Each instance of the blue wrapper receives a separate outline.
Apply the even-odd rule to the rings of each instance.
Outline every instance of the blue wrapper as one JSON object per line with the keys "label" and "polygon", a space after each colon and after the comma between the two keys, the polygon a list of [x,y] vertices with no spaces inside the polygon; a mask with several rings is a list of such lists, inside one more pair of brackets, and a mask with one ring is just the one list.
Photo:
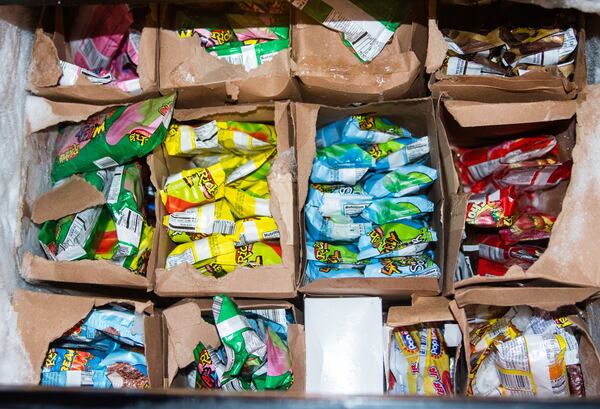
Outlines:
{"label": "blue wrapper", "polygon": [[313,240],[318,241],[354,241],[363,235],[368,231],[372,229],[372,224],[361,218],[355,218],[340,216],[341,217],[324,218],[320,213],[318,208],[311,206],[305,206],[305,214],[306,226],[308,233]]}
{"label": "blue wrapper", "polygon": [[[397,139],[396,142],[404,145],[401,149],[391,153],[377,160],[374,168],[378,171],[384,171],[397,169],[403,166],[414,162],[426,156],[429,152],[429,141],[428,137],[422,137],[420,138],[405,138]],[[373,145],[371,149],[373,149],[379,145]]]}
{"label": "blue wrapper", "polygon": [[407,196],[396,198],[390,198],[376,199],[367,207],[361,213],[361,217],[367,220],[379,225],[397,221],[404,219],[419,217],[434,211],[434,203],[421,195],[419,196]]}
{"label": "blue wrapper", "polygon": [[[76,335],[79,339],[88,337],[98,331],[122,343],[132,346],[136,346],[140,347],[144,346],[143,321],[143,316],[123,307],[116,305],[112,305],[109,307],[95,308],[86,318],[81,326],[85,330]],[[96,338],[99,335],[95,334],[92,339]]]}
{"label": "blue wrapper", "polygon": [[386,258],[410,256],[417,255],[423,252],[427,247],[429,243],[437,241],[437,234],[422,220],[411,220],[409,219],[377,226],[360,237],[358,242],[359,254],[358,260],[363,260],[371,258]]}
{"label": "blue wrapper", "polygon": [[401,137],[408,137],[412,136],[410,132],[404,128],[396,126],[390,121],[384,118],[375,117],[370,115],[355,115],[329,124],[317,130],[316,137],[316,147],[322,147],[331,146],[337,144],[346,144],[353,143],[363,145],[367,145],[384,142]]}
{"label": "blue wrapper", "polygon": [[386,173],[375,173],[365,179],[363,185],[366,193],[371,195],[375,198],[394,197],[400,197],[417,193],[430,186],[437,179],[438,175],[436,170],[421,164],[414,164],[412,165],[407,165]]}
{"label": "blue wrapper", "polygon": [[[111,353],[101,358],[95,355],[90,351],[82,351],[67,349],[50,349],[47,356],[46,361],[42,370],[41,384],[51,386],[90,386],[100,388],[135,388],[140,389],[149,387],[146,359],[143,354],[122,349]],[[51,365],[52,359],[56,359],[57,364]],[[81,362],[86,358],[85,363]]]}
{"label": "blue wrapper", "polygon": [[[307,204],[318,208],[321,214],[326,217],[341,216],[357,216],[372,202],[372,197],[364,193],[364,190],[359,183],[353,186],[341,185],[310,185]],[[332,189],[323,189],[327,186],[332,186]]]}
{"label": "blue wrapper", "polygon": [[370,278],[386,278],[413,277],[415,276],[440,278],[440,267],[433,261],[431,252],[427,252],[419,255],[402,257],[390,258],[370,259],[370,263],[365,266],[364,276]]}
{"label": "blue wrapper", "polygon": [[359,146],[355,144],[347,144],[326,147],[318,150],[313,165],[311,175],[311,183],[320,183],[333,184],[340,183],[350,185],[355,185],[366,173],[371,168],[375,167],[375,159]]}
{"label": "blue wrapper", "polygon": [[361,268],[353,267],[349,267],[342,265],[327,264],[314,261],[308,261],[306,269],[306,279],[308,283],[322,279],[331,278],[360,278],[364,276]]}

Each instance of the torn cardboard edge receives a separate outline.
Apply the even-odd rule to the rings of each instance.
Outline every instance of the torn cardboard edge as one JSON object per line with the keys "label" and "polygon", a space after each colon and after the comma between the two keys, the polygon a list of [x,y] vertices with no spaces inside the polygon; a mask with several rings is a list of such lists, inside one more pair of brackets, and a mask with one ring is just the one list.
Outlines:
{"label": "torn cardboard edge", "polygon": [[[164,348],[168,363],[164,387],[171,387],[174,379],[179,371],[186,368],[195,361],[193,351],[201,340],[206,345],[218,348],[221,344],[216,327],[202,319],[202,313],[212,312],[212,299],[185,299],[163,311],[164,321],[167,329],[168,345]],[[292,358],[292,365],[294,377],[294,382],[289,391],[303,392],[305,388],[305,360],[304,329],[301,319],[301,315],[291,303],[282,301],[268,301],[252,299],[246,300],[234,300],[240,309],[271,309],[282,308],[291,310],[297,324],[288,324],[288,348]]]}
{"label": "torn cardboard edge", "polygon": [[[498,127],[503,135],[509,134],[509,125],[518,125],[530,132],[538,128],[546,130],[548,122],[572,121],[568,126],[560,125],[559,140],[567,144],[574,143],[574,147],[571,153],[574,162],[571,181],[576,176],[585,172],[580,156],[586,157],[590,155],[581,145],[586,144],[592,145],[590,134],[586,139],[582,136],[581,119],[576,101],[545,101],[522,103],[482,103],[440,98],[438,101],[436,118],[448,197],[446,228],[446,268],[448,277],[454,277],[457,259],[465,226],[465,218],[468,195],[459,192],[460,181],[454,165],[452,152],[449,146],[450,131],[444,115],[448,114],[461,128],[472,133],[476,132],[478,127]],[[504,277],[473,277],[456,282],[452,279],[447,280],[444,290],[444,295],[452,295],[456,289],[477,285],[516,284],[579,287],[600,287],[600,280],[589,270],[590,262],[580,266],[572,262],[576,257],[569,257],[570,262],[564,258],[565,252],[560,250],[566,239],[569,243],[573,241],[573,230],[567,227],[574,224],[563,221],[574,218],[573,209],[568,203],[581,201],[581,193],[575,193],[570,182],[562,201],[563,209],[558,216],[546,252],[526,272],[517,266],[512,266]],[[584,198],[591,201],[585,209],[594,209],[595,202],[591,192],[586,191]],[[573,125],[576,113],[578,125],[577,130]],[[588,242],[577,231],[586,247]],[[588,254],[596,254],[588,248]],[[592,234],[591,227],[587,235]]]}
{"label": "torn cardboard edge", "polygon": [[[104,104],[108,102],[118,103],[133,102],[154,96],[158,96],[158,44],[157,3],[151,3],[144,27],[141,32],[139,55],[139,62],[137,70],[140,81],[141,93],[137,94],[128,93],[114,86],[95,84],[82,74],[78,75],[75,85],[67,86],[58,85],[63,72],[60,63],[59,54],[65,54],[57,48],[66,46],[63,33],[57,35],[45,32],[43,27],[39,25],[35,32],[31,58],[28,73],[27,89],[37,95],[50,99],[66,101],[78,101],[93,104]],[[62,9],[58,6],[47,6],[42,13],[47,13],[49,7],[54,7],[54,13],[62,13]]]}
{"label": "torn cardboard edge", "polygon": [[[165,269],[165,261],[168,254],[176,246],[171,241],[164,226],[157,226],[158,241],[156,265],[156,283],[154,289],[155,293],[161,296],[191,297],[210,296],[226,293],[232,296],[266,298],[270,299],[291,298],[296,296],[296,283],[298,272],[299,250],[296,245],[299,235],[297,227],[296,192],[294,186],[293,163],[279,163],[293,160],[289,153],[293,131],[289,102],[278,102],[208,108],[175,110],[175,118],[184,121],[198,121],[210,119],[267,122],[274,122],[277,135],[277,148],[278,154],[268,178],[271,195],[270,208],[281,234],[282,264],[253,268],[239,267],[223,277],[217,278],[200,274],[192,265],[182,264],[170,270]],[[161,188],[169,175],[183,169],[192,167],[188,158],[171,157],[161,148],[153,154],[149,161],[157,191]],[[166,212],[161,202],[157,209],[157,220],[161,220]],[[278,169],[283,170],[283,174],[275,174]]]}
{"label": "torn cardboard edge", "polygon": [[234,102],[241,103],[250,103],[299,98],[299,91],[291,72],[291,26],[290,29],[290,47],[280,51],[270,60],[249,71],[240,64],[231,64],[212,55],[202,47],[197,36],[186,38],[179,38],[175,30],[171,29],[171,21],[174,8],[174,4],[162,4],[160,8],[159,58],[160,92],[165,93],[176,90],[180,93],[178,107],[196,107],[200,105],[213,106]]}
{"label": "torn cardboard edge", "polygon": [[[483,288],[464,289],[457,292],[456,299],[450,302],[450,307],[456,317],[462,332],[466,356],[467,374],[471,372],[470,355],[470,328],[466,309],[472,306],[498,306],[502,307],[527,306],[544,310],[550,312],[585,301],[592,295],[596,293],[596,290],[588,289],[582,289],[575,297],[571,289],[562,289],[541,287],[533,288],[526,288],[522,287],[509,289],[502,287],[488,287]],[[578,316],[568,316],[580,332],[579,349],[580,361],[584,377],[586,396],[598,396],[600,392],[600,385],[598,381],[600,377],[600,356],[590,334],[587,323]],[[553,298],[547,302],[543,301],[549,299],[549,290]]]}
{"label": "torn cardboard edge", "polygon": [[[433,104],[430,98],[417,99],[367,104],[359,107],[349,108],[333,107],[315,104],[293,103],[293,120],[295,124],[298,165],[298,214],[302,245],[301,274],[298,283],[298,291],[310,295],[364,295],[383,296],[387,298],[406,298],[415,293],[423,295],[436,295],[440,293],[445,280],[444,273],[445,242],[443,221],[444,217],[444,177],[439,159],[439,146]],[[351,115],[371,113],[388,118],[398,125],[407,128],[416,134],[429,136],[431,165],[438,170],[438,179],[429,190],[436,207],[431,226],[438,232],[435,261],[439,264],[442,275],[439,280],[431,277],[368,278],[328,278],[305,284],[305,273],[306,257],[304,208],[307,197],[313,160],[316,153],[315,136],[318,128],[328,123],[345,118]]]}
{"label": "torn cardboard edge", "polygon": [[52,220],[57,220],[63,217],[80,212],[89,208],[104,205],[106,202],[103,194],[99,190],[79,176],[74,175],[65,182],[54,188],[37,199],[33,204],[31,216],[32,221],[37,224],[42,224],[47,221]]}
{"label": "torn cardboard edge", "polygon": [[425,7],[415,7],[410,21],[402,24],[397,28],[391,40],[377,57],[368,63],[362,63],[343,42],[340,33],[323,26],[297,10],[293,10],[293,43],[292,54],[294,75],[299,81],[304,101],[343,106],[356,102],[373,102],[411,97],[420,97],[425,95],[424,82],[424,67],[427,39],[427,30],[425,26]]}
{"label": "torn cardboard edge", "polygon": [[134,307],[136,312],[144,314],[144,326],[145,354],[147,361],[149,378],[152,387],[161,387],[163,378],[162,351],[161,316],[155,313],[151,302],[137,302],[132,300],[52,294],[18,289],[14,291],[12,303],[17,315],[17,325],[32,367],[31,384],[39,384],[42,366],[50,344],[88,315],[93,308],[112,303],[126,304]]}
{"label": "torn cardboard edge", "polygon": [[442,74],[441,70],[448,48],[438,24],[438,0],[429,0],[428,41],[426,64],[426,72],[431,75],[428,86],[432,94],[436,98],[442,95],[464,100],[491,102],[520,101],[567,100],[574,99],[587,85],[587,71],[585,55],[585,27],[583,14],[579,13],[577,32],[578,36],[578,45],[575,58],[575,72],[572,82],[565,78],[557,69],[550,67],[545,70],[537,72],[531,72],[523,76],[513,77],[480,76],[470,75],[454,76]]}

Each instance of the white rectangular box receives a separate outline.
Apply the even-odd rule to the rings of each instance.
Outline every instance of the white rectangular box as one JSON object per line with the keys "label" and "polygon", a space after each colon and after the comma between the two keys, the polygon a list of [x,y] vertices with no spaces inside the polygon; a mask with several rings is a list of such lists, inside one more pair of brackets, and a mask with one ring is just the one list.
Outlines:
{"label": "white rectangular box", "polygon": [[359,297],[355,298],[306,298],[305,303],[306,367],[306,393],[343,394],[382,394],[384,389],[382,303],[380,298],[370,297]]}

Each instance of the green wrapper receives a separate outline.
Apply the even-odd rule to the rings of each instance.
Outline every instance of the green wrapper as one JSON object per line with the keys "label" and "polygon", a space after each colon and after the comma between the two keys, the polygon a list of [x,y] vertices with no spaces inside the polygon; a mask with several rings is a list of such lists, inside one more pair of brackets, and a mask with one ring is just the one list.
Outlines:
{"label": "green wrapper", "polygon": [[228,297],[224,295],[214,296],[213,311],[213,315],[217,329],[228,358],[227,365],[223,374],[223,379],[222,384],[226,383],[236,377],[249,378],[264,364],[267,357],[267,346],[252,328],[244,315],[243,316],[235,303]]}
{"label": "green wrapper", "polygon": [[239,42],[225,44],[210,48],[209,52],[219,59],[223,59],[231,64],[240,64],[244,66],[247,72],[256,68],[260,65],[271,60],[278,52],[289,48],[289,40],[274,40],[256,44],[245,45]]}
{"label": "green wrapper", "polygon": [[93,171],[112,167],[129,162],[136,158],[142,157],[148,154],[163,141],[172,115],[175,99],[175,94],[167,96],[146,100],[126,106],[115,107],[101,113],[94,115],[81,123],[65,126],[60,129],[57,141],[57,154],[52,168],[51,177],[54,182],[74,174]]}

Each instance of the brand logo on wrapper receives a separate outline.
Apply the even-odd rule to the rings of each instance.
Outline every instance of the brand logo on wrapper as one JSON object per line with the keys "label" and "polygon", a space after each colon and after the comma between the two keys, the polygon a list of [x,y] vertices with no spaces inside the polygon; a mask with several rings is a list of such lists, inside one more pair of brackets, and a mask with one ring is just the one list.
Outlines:
{"label": "brand logo on wrapper", "polygon": [[44,369],[49,369],[53,368],[56,364],[56,362],[58,355],[55,349],[50,349],[47,354],[44,364]]}
{"label": "brand logo on wrapper", "polygon": [[201,188],[204,195],[208,200],[214,197],[218,188],[218,186],[215,182],[211,174],[205,168],[200,171],[185,177],[183,177],[183,181],[188,185],[188,187],[192,188],[196,185]]}
{"label": "brand logo on wrapper", "polygon": [[375,121],[373,116],[367,115],[355,115],[354,117],[357,121],[360,129],[363,130],[369,130],[374,128],[375,126]]}
{"label": "brand logo on wrapper", "polygon": [[402,330],[398,330],[398,332],[404,344],[400,346],[404,351],[409,352],[417,352],[418,348],[412,337],[409,332],[410,331]]}
{"label": "brand logo on wrapper", "polygon": [[252,256],[254,255],[252,248],[253,248],[252,244],[236,248],[236,264],[246,264],[250,263],[254,265],[262,265],[263,263],[262,256],[258,256],[252,260]]}
{"label": "brand logo on wrapper", "polygon": [[332,255],[327,256],[328,250],[328,243],[322,242],[315,242],[314,247],[314,251],[315,259],[319,261],[331,263],[340,263],[341,255],[340,251],[334,251]]}
{"label": "brand logo on wrapper", "polygon": [[79,154],[80,150],[80,148],[78,144],[76,144],[69,147],[62,153],[58,156],[58,159],[59,163],[63,163],[74,158]]}
{"label": "brand logo on wrapper", "polygon": [[169,113],[171,108],[170,105],[166,104],[159,109],[159,113],[163,116],[165,116]]}
{"label": "brand logo on wrapper", "polygon": [[438,396],[444,396],[448,394],[448,392],[444,386],[442,382],[441,376],[439,371],[437,367],[431,365],[428,369],[428,374],[432,379],[432,385],[436,392]]}
{"label": "brand logo on wrapper", "polygon": [[230,41],[232,36],[230,30],[220,29],[216,29],[212,31],[211,36],[210,38],[215,40],[217,44],[221,45]]}
{"label": "brand logo on wrapper", "polygon": [[69,349],[67,353],[64,355],[64,359],[60,371],[68,371],[70,370],[75,371],[84,371],[91,355],[89,352],[78,350]]}
{"label": "brand logo on wrapper", "polygon": [[442,355],[442,349],[440,341],[435,330],[431,331],[431,344],[430,351],[433,357],[438,358]]}
{"label": "brand logo on wrapper", "polygon": [[139,142],[142,147],[152,135],[149,132],[144,129],[136,129],[130,132],[129,138],[130,142]]}

